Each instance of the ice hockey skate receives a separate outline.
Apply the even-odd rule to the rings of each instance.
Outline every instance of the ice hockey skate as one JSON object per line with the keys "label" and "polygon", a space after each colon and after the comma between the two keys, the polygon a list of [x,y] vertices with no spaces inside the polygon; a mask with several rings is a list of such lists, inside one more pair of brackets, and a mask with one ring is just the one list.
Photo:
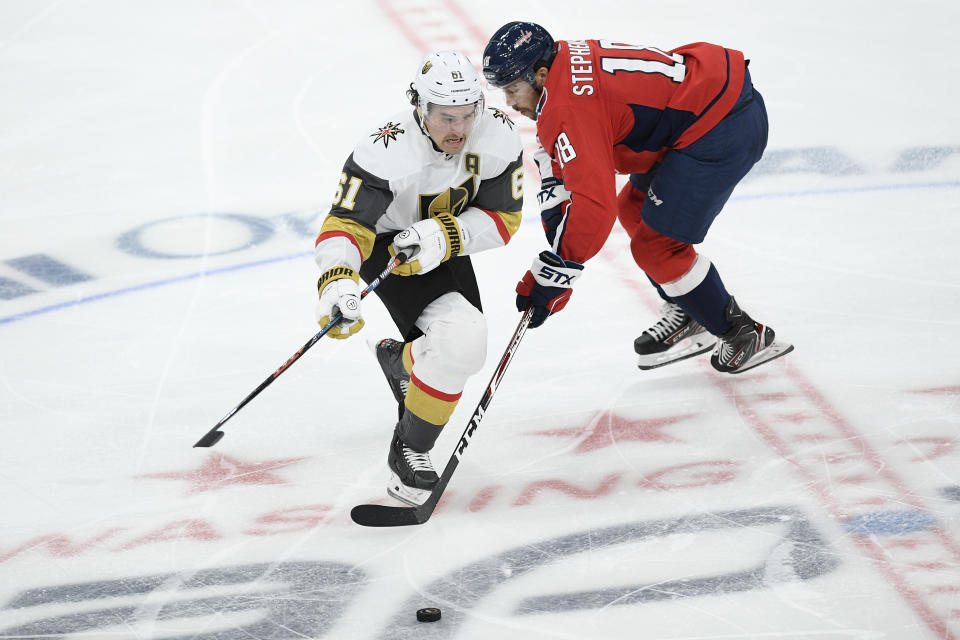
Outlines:
{"label": "ice hockey skate", "polygon": [[785,355],[793,350],[793,345],[775,341],[775,331],[770,327],[756,322],[747,314],[741,310],[732,296],[725,311],[726,317],[732,328],[717,340],[716,346],[711,358],[711,365],[719,371],[729,373],[740,373],[776,358]]}
{"label": "ice hockey skate", "polygon": [[638,367],[645,370],[662,366],[701,354],[711,350],[715,343],[715,338],[702,326],[675,303],[666,302],[662,307],[663,317],[656,323],[635,339],[634,348],[638,356]]}
{"label": "ice hockey skate", "polygon": [[391,339],[385,338],[371,345],[385,376],[392,393],[398,403],[403,403],[411,378],[404,368],[402,360],[402,354],[405,343]]}
{"label": "ice hockey skate", "polygon": [[438,477],[433,467],[428,453],[420,453],[408,447],[403,443],[398,434],[394,433],[388,456],[388,465],[391,471],[391,476],[387,491],[389,495],[411,506],[419,506],[425,502],[438,481]]}

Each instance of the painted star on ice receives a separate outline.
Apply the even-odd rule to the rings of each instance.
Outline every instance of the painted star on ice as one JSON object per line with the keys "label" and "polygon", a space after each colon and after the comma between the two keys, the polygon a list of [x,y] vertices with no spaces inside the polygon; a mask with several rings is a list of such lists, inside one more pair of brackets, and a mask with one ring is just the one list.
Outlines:
{"label": "painted star on ice", "polygon": [[681,442],[683,441],[661,432],[663,428],[689,418],[692,414],[649,419],[638,419],[628,418],[608,412],[593,415],[585,427],[578,427],[532,432],[536,435],[557,436],[575,436],[584,434],[590,424],[597,424],[587,437],[582,440],[574,451],[576,453],[584,453],[623,442],[632,441],[655,442]]}
{"label": "painted star on ice", "polygon": [[270,472],[299,462],[307,458],[290,458],[248,463],[220,454],[213,454],[197,469],[184,471],[144,474],[136,477],[185,480],[191,483],[189,494],[219,489],[228,485],[239,484],[272,485],[277,484],[288,484],[285,480]]}

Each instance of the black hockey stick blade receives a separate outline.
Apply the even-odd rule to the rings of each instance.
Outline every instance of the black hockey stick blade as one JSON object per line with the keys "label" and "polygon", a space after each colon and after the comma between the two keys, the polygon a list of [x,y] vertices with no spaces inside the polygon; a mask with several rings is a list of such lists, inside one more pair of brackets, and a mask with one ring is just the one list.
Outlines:
{"label": "black hockey stick blade", "polygon": [[[373,504],[363,504],[355,506],[351,511],[351,518],[358,525],[370,527],[391,527],[417,525],[425,523],[432,515],[459,461],[455,452],[446,466],[442,475],[430,495],[421,506],[393,506]],[[489,398],[489,393],[485,393],[485,400]]]}
{"label": "black hockey stick blade", "polygon": [[383,527],[406,526],[422,524],[428,520],[432,513],[432,509],[423,511],[417,507],[400,507],[370,504],[362,504],[354,507],[351,511],[351,517],[354,522],[362,526],[373,527]]}
{"label": "black hockey stick blade", "polygon": [[202,437],[194,444],[194,448],[199,447],[211,447],[221,440],[225,433],[225,432],[214,429],[209,432]]}

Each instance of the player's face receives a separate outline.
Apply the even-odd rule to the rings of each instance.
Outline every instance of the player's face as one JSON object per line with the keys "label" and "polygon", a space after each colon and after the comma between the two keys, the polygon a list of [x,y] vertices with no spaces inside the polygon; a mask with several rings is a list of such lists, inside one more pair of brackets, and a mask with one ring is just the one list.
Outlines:
{"label": "player's face", "polygon": [[424,117],[424,123],[430,136],[439,149],[446,153],[454,155],[460,153],[464,147],[477,118],[477,104],[472,105],[449,106],[441,105],[430,105]]}
{"label": "player's face", "polygon": [[531,85],[527,80],[521,78],[503,88],[506,103],[511,108],[532,120],[537,120],[536,108],[542,93],[542,88],[538,88]]}

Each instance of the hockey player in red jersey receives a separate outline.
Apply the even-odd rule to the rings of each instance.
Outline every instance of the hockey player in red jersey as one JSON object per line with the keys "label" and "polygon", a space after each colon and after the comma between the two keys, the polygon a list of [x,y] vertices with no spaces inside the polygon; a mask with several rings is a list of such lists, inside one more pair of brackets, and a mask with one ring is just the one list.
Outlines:
{"label": "hockey player in red jersey", "polygon": [[346,339],[362,329],[359,277],[369,282],[401,248],[410,257],[374,290],[394,320],[403,340],[380,339],[374,349],[400,410],[387,458],[391,475],[388,494],[411,505],[423,504],[439,480],[428,455],[458,402],[467,379],[482,368],[486,353],[487,327],[470,255],[505,246],[520,226],[523,195],[522,144],[513,121],[498,109],[485,108],[481,76],[466,57],[458,51],[437,51],[422,59],[407,94],[410,104],[362,139],[346,160],[329,214],[325,218],[316,242],[315,260],[320,270],[317,318],[323,326],[340,310],[344,318],[327,336]]}
{"label": "hockey player in red jersey", "polygon": [[[767,115],[761,95],[753,88],[742,52],[707,43],[694,43],[669,51],[605,40],[556,41],[539,24],[512,21],[493,34],[483,54],[484,75],[490,84],[503,90],[508,105],[536,122],[539,148],[536,158],[543,179],[539,198],[542,220],[552,251],[542,251],[517,287],[519,309],[534,304],[533,328],[564,307],[584,263],[601,249],[618,218],[631,239],[631,254],[664,300],[663,317],[634,341],[640,368],[647,370],[712,350],[711,364],[721,372],[738,373],[793,350],[791,345],[775,341],[773,328],[752,320],[727,291],[715,266],[692,246],[702,242],[710,226],[740,180],[761,157],[767,142]],[[615,174],[629,174],[629,180],[617,196]]]}

